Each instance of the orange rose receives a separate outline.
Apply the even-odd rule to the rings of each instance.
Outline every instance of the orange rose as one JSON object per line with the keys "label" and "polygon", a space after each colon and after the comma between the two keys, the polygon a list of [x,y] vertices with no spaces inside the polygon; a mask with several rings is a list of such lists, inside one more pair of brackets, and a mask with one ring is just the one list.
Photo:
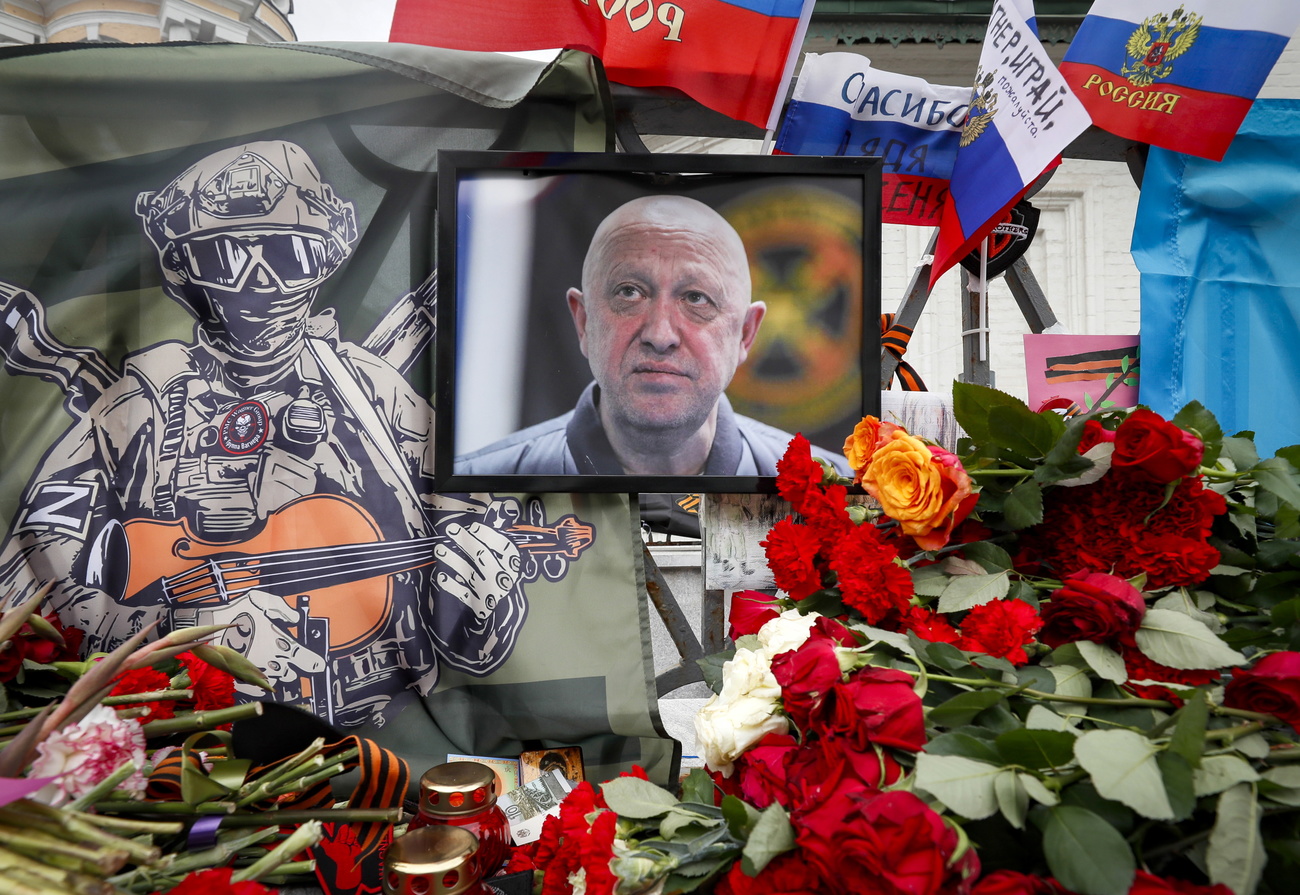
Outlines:
{"label": "orange rose", "polygon": [[893,423],[882,421],[873,416],[865,416],[855,427],[851,435],[845,440],[843,452],[855,474],[854,484],[861,484],[864,473],[877,449],[892,438],[895,432],[907,434],[905,430]]}
{"label": "orange rose", "polygon": [[879,502],[886,515],[899,522],[903,532],[912,537],[923,550],[935,550],[945,545],[957,520],[956,515],[964,500],[973,493],[971,479],[954,455],[937,447],[929,446],[917,438],[900,431],[894,432],[886,444],[878,446],[862,476],[862,483],[867,492]]}

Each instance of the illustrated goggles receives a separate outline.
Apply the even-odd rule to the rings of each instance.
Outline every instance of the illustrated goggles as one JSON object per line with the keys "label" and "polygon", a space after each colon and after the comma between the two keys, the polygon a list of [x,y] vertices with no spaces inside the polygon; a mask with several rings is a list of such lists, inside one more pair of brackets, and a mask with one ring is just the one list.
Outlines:
{"label": "illustrated goggles", "polygon": [[322,283],[337,268],[340,254],[325,235],[298,231],[250,231],[246,230],[193,236],[181,241],[177,248],[180,268],[193,283],[227,291],[239,291],[245,288],[255,271],[262,270],[270,282],[284,292],[300,291]]}

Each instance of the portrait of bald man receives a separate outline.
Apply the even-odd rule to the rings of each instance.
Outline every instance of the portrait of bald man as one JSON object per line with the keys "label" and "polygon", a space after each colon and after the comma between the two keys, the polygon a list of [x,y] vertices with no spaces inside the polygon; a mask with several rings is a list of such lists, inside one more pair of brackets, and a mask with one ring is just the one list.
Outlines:
{"label": "portrait of bald man", "polygon": [[734,412],[724,392],[753,345],[766,314],[764,302],[752,300],[748,258],[741,237],[718,212],[696,200],[675,194],[638,197],[616,208],[596,228],[583,262],[580,287],[570,287],[564,295],[581,350],[593,376],[572,410],[456,458],[453,470],[464,475],[670,475],[773,476],[792,434]]}

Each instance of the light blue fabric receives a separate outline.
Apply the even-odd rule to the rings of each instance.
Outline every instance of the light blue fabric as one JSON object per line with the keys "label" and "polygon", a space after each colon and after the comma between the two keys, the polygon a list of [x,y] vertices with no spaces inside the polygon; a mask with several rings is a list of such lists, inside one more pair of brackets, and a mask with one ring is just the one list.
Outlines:
{"label": "light blue fabric", "polygon": [[1141,402],[1162,414],[1171,415],[1192,399],[1200,401],[1216,415],[1226,433],[1253,429],[1262,456],[1300,441],[1300,100],[1258,100],[1220,163],[1152,147],[1146,166],[1132,244],[1132,254],[1141,274]]}

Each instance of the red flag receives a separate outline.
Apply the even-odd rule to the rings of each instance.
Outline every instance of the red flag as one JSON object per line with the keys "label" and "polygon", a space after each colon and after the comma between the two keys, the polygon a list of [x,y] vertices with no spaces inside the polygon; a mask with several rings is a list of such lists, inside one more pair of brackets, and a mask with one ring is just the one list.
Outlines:
{"label": "red flag", "polygon": [[398,0],[389,40],[476,51],[515,51],[560,48],[578,49],[602,58],[609,80],[637,87],[671,87],[728,116],[764,127],[772,127],[814,0],[520,0],[485,3],[480,0]]}

